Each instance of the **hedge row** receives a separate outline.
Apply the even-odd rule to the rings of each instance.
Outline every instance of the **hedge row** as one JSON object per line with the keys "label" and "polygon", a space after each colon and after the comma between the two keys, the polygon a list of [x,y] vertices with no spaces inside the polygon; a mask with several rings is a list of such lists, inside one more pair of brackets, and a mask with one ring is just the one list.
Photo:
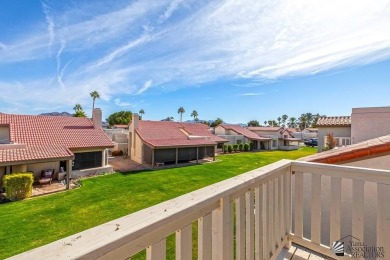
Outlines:
{"label": "hedge row", "polygon": [[6,190],[6,197],[10,200],[12,201],[21,200],[32,196],[32,187],[34,179],[33,174],[31,173],[15,173],[11,174],[8,174],[3,177],[3,183]]}
{"label": "hedge row", "polygon": [[238,144],[230,145],[232,144],[226,145],[226,143],[223,147],[223,152],[225,153],[230,152],[228,153],[236,152],[241,151],[239,152],[253,150],[253,145],[252,143],[248,144],[248,143],[243,144],[241,143],[242,144]]}

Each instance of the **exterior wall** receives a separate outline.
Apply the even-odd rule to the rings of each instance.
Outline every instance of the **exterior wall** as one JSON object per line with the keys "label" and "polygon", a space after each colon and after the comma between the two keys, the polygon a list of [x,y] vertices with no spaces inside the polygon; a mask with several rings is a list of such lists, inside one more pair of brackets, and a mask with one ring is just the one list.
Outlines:
{"label": "exterior wall", "polygon": [[10,138],[9,137],[9,127],[7,126],[0,126],[0,143],[8,143]]}
{"label": "exterior wall", "polygon": [[214,132],[215,130],[215,135],[225,135],[227,134],[225,129],[223,127],[219,126],[217,126],[216,128],[215,126]]}
{"label": "exterior wall", "polygon": [[95,168],[87,169],[72,171],[71,174],[72,178],[79,178],[91,176],[98,175],[104,173],[112,173],[113,171],[113,170],[112,166],[108,165],[104,166]]}
{"label": "exterior wall", "polygon": [[353,138],[353,142],[356,143],[378,137],[390,134],[390,107],[374,107],[370,108],[352,108],[352,122],[351,137]]}
{"label": "exterior wall", "polygon": [[324,137],[329,133],[333,133],[333,136],[336,137],[351,137],[351,127],[324,127],[320,126],[322,127],[318,127],[318,152],[321,152],[325,145],[324,142]]}
{"label": "exterior wall", "polygon": [[356,161],[354,162],[344,163],[341,165],[350,166],[361,167],[365,168],[369,168],[386,170],[390,170],[390,155],[384,155],[386,156],[382,156],[368,159]]}
{"label": "exterior wall", "polygon": [[5,166],[0,166],[0,188],[1,188],[3,184],[2,183],[3,176],[5,175],[5,169],[6,171]]}
{"label": "exterior wall", "polygon": [[243,136],[241,135],[218,135],[221,137],[227,140],[228,140],[228,142],[224,144],[237,144],[237,141],[241,141],[241,143],[249,143],[249,140]]}
{"label": "exterior wall", "polygon": [[307,140],[312,138],[316,138],[318,137],[318,133],[314,132],[307,132],[303,131],[301,132],[296,132],[292,133],[292,134],[294,138],[298,138],[302,140]]}
{"label": "exterior wall", "polygon": [[134,141],[134,143],[132,145],[131,155],[131,159],[138,163],[142,164],[142,149],[143,143],[139,136],[136,133],[133,139]]}
{"label": "exterior wall", "polygon": [[56,162],[51,162],[41,163],[31,164],[27,165],[27,171],[30,171],[34,173],[34,178],[39,178],[42,170],[49,169],[55,169],[54,178],[55,179],[57,179],[57,177],[60,167],[60,162],[58,161]]}
{"label": "exterior wall", "polygon": [[25,164],[21,164],[23,165],[13,165],[12,168],[12,173],[28,172],[27,171],[27,165]]}

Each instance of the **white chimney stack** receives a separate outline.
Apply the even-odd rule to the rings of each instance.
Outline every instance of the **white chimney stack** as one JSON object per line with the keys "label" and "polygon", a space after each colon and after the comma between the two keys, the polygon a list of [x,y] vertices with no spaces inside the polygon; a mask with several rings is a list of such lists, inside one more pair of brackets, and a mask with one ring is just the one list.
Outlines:
{"label": "white chimney stack", "polygon": [[135,130],[139,129],[138,128],[139,120],[139,115],[136,113],[135,112],[132,116],[132,121],[134,129]]}
{"label": "white chimney stack", "polygon": [[101,129],[102,127],[102,112],[100,108],[95,108],[93,111],[92,118],[93,124],[96,129]]}

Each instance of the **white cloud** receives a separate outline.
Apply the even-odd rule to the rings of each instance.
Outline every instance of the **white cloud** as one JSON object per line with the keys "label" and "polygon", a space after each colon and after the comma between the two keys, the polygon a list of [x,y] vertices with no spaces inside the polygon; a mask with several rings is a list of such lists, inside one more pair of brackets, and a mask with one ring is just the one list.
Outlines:
{"label": "white cloud", "polygon": [[138,90],[137,94],[140,94],[144,92],[149,89],[152,85],[153,81],[151,80],[147,80],[149,81],[145,82],[143,86]]}
{"label": "white cloud", "polygon": [[131,106],[131,103],[125,102],[123,102],[119,99],[121,98],[116,98],[115,100],[114,98],[114,103],[118,106],[122,107],[126,107]]}
{"label": "white cloud", "polygon": [[51,49],[51,47],[54,41],[55,35],[55,30],[54,32],[55,26],[54,19],[52,14],[51,13],[51,9],[47,4],[42,1],[41,2],[42,8],[44,13],[47,24],[47,29],[49,36],[50,39],[49,44],[49,49]]}

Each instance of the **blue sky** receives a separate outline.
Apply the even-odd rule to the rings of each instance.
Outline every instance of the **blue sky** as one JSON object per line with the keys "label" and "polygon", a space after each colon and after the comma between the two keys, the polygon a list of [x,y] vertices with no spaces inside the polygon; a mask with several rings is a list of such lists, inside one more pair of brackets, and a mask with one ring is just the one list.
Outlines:
{"label": "blue sky", "polygon": [[330,1],[295,0],[289,1],[268,0],[214,1],[186,0],[98,1],[70,1],[0,0],[0,113],[34,114],[57,111],[73,112],[74,104],[80,103],[89,116],[92,104],[89,92],[96,90],[102,94],[96,105],[102,108],[104,118],[115,111],[145,109],[144,119],[157,120],[172,116],[178,121],[177,109],[182,105],[185,109],[184,120],[190,119],[191,110],[197,110],[200,119],[215,119],[219,117],[230,123],[244,123],[254,119],[262,122],[285,114],[296,117],[307,112],[329,115],[350,115],[352,107],[390,106],[390,1],[362,1],[358,0]]}

